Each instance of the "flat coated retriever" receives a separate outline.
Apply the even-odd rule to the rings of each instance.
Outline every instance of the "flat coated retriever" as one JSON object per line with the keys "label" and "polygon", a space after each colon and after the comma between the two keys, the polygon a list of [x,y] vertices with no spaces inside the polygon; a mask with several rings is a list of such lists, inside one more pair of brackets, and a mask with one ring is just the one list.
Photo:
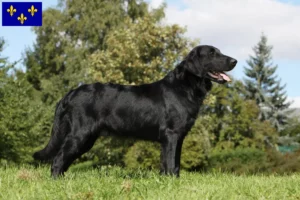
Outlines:
{"label": "flat coated retriever", "polygon": [[212,81],[219,83],[224,83],[231,80],[223,71],[230,71],[236,66],[237,60],[223,54],[216,48],[212,46],[196,46],[174,70],[169,72],[163,79],[153,83],[136,86],[123,85],[108,83],[107,84],[97,83],[87,85],[83,85],[74,90],[72,90],[59,101],[56,108],[52,131],[52,135],[48,144],[43,150],[36,152],[33,156],[36,160],[47,161],[52,161],[51,174],[54,177],[64,174],[75,159],[91,149],[98,137],[111,135],[135,137],[146,140],[157,141],[161,144],[161,174],[170,174],[179,176],[182,144],[185,137],[193,125],[197,117],[201,105],[207,93],[212,87]]}

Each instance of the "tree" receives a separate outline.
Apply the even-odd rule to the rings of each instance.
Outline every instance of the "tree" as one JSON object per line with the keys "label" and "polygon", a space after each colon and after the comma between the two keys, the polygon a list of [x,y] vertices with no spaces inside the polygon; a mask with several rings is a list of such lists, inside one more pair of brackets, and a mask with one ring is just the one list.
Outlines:
{"label": "tree", "polygon": [[[140,0],[110,0],[112,1],[101,0],[97,1],[83,0],[74,1],[70,0],[60,0],[58,8],[50,8],[43,12],[43,26],[34,28],[37,39],[33,49],[27,49],[25,54],[25,65],[27,69],[27,76],[28,80],[36,89],[43,92],[43,102],[51,103],[55,102],[65,94],[70,89],[76,87],[83,82],[87,82],[90,80],[86,73],[86,68],[83,62],[91,54],[97,50],[104,50],[108,47],[105,43],[105,39],[108,33],[113,29],[121,25],[126,17],[133,21],[149,12],[148,9],[148,4]],[[151,11],[157,21],[164,16],[163,7]]]}
{"label": "tree", "polygon": [[222,149],[242,147],[243,148],[256,148],[263,149],[268,145],[275,145],[278,134],[269,122],[262,122],[258,120],[259,108],[253,100],[245,99],[244,95],[240,91],[244,91],[242,82],[234,80],[231,84],[221,85],[215,85],[212,90],[209,98],[213,99],[215,100],[208,105],[204,106],[203,112],[213,118],[212,122],[214,126],[212,133],[215,139],[211,141],[215,149]]}
{"label": "tree", "polygon": [[39,119],[44,115],[45,108],[39,102],[37,93],[28,82],[24,73],[21,71],[14,69],[14,65],[9,63],[6,58],[1,57],[1,53],[4,45],[4,40],[0,38],[0,162],[28,162],[31,160],[32,146],[38,145],[36,138],[39,132],[36,130],[40,130],[41,124]]}
{"label": "tree", "polygon": [[247,77],[245,80],[246,94],[246,98],[254,100],[259,107],[260,111],[259,119],[263,121],[268,119],[274,127],[280,131],[287,122],[288,117],[286,111],[290,104],[286,101],[287,97],[285,90],[285,85],[281,86],[281,80],[279,80],[275,74],[277,67],[273,65],[271,53],[272,47],[267,44],[267,37],[264,35],[262,35],[259,42],[253,49],[255,55],[249,57],[251,58],[247,61],[248,67],[245,67],[245,73]]}
{"label": "tree", "polygon": [[184,37],[185,30],[177,25],[164,26],[156,23],[156,20],[151,15],[147,15],[136,22],[127,19],[123,25],[108,34],[106,38],[107,50],[100,50],[91,55],[86,64],[89,70],[89,73],[94,81],[107,82],[111,82],[123,84],[138,84],[147,83],[159,80],[167,74],[169,70],[172,70],[175,66],[195,45],[197,41],[191,41]]}

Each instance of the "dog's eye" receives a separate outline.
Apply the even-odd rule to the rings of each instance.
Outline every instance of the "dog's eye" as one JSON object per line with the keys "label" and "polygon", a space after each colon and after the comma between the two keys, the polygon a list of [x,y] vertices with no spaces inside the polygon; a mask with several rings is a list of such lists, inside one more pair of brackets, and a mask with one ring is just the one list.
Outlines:
{"label": "dog's eye", "polygon": [[212,51],[208,54],[211,56],[213,56],[215,52],[213,51]]}

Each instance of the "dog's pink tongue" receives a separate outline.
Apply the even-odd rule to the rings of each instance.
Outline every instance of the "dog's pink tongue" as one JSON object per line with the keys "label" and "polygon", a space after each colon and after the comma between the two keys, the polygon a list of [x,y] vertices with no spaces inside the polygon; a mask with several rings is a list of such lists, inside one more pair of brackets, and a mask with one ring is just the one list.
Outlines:
{"label": "dog's pink tongue", "polygon": [[232,81],[231,80],[228,75],[221,73],[220,74],[224,80],[230,82],[228,81]]}

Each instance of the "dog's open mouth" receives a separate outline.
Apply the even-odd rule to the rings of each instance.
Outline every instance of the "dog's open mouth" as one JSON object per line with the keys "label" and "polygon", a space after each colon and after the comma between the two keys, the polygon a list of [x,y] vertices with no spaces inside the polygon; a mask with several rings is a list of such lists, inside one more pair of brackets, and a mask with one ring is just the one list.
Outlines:
{"label": "dog's open mouth", "polygon": [[229,76],[224,72],[216,72],[210,71],[212,72],[207,72],[207,73],[210,77],[211,78],[216,81],[221,82],[230,82],[231,80]]}

